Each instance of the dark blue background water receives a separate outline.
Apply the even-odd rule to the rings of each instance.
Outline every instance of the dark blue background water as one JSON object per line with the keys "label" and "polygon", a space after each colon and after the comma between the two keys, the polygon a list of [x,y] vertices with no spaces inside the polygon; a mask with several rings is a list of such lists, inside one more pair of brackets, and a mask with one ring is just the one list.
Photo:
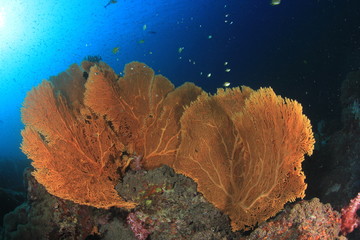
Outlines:
{"label": "dark blue background water", "polygon": [[[108,0],[83,1],[78,0],[64,1],[40,0],[0,0],[0,159],[11,159],[16,160],[24,157],[19,148],[21,142],[20,131],[23,127],[20,118],[20,108],[27,91],[49,76],[58,74],[74,62],[79,63],[88,55],[99,55],[120,74],[126,63],[135,60],[145,62],[157,72],[167,76],[176,86],[190,80],[208,91],[213,92],[225,82],[230,82],[231,86],[246,85],[255,88],[262,86],[272,86],[277,94],[295,99],[303,104],[305,113],[309,116],[314,126],[321,119],[336,118],[339,113],[339,87],[347,72],[360,67],[360,9],[358,0],[284,0],[277,6],[271,6],[268,0],[123,0],[104,8]],[[119,46],[119,53],[113,54],[111,50]],[[231,71],[225,72],[228,67]]]}

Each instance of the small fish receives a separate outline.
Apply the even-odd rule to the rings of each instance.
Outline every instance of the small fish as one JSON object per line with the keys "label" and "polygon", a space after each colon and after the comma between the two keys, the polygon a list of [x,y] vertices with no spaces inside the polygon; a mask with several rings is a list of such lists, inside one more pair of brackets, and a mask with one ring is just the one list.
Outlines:
{"label": "small fish", "polygon": [[112,53],[114,54],[118,53],[120,48],[118,47],[116,47],[112,49]]}
{"label": "small fish", "polygon": [[147,27],[147,25],[145,23],[143,26],[143,31],[145,31]]}
{"label": "small fish", "polygon": [[281,0],[271,0],[271,3],[269,3],[273,6],[278,5],[281,3]]}
{"label": "small fish", "polygon": [[207,77],[210,78],[212,74],[210,73],[208,73]]}
{"label": "small fish", "polygon": [[226,72],[230,72],[231,70],[232,69],[228,68],[224,71]]}
{"label": "small fish", "polygon": [[184,47],[181,47],[178,49],[178,53],[181,53],[184,49]]}
{"label": "small fish", "polygon": [[229,87],[230,86],[230,82],[224,82],[223,85],[225,87]]}
{"label": "small fish", "polygon": [[142,40],[137,41],[139,42],[137,43],[142,44],[146,41],[142,39]]}
{"label": "small fish", "polygon": [[105,8],[110,5],[113,4],[117,3],[117,0],[111,0],[103,7]]}

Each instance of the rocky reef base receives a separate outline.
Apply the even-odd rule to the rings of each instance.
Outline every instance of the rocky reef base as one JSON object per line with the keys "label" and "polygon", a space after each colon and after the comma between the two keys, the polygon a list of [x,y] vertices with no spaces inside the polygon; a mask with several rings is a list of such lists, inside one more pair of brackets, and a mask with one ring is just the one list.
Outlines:
{"label": "rocky reef base", "polygon": [[253,232],[232,232],[229,218],[208,202],[196,189],[196,183],[191,179],[176,173],[169,167],[165,166],[157,169],[148,171],[143,170],[135,171],[129,170],[123,180],[116,187],[119,193],[127,200],[139,203],[137,207],[131,211],[115,208],[105,210],[81,205],[50,195],[34,178],[31,174],[31,169],[26,169],[27,189],[27,201],[5,216],[3,227],[0,238],[5,240],[62,239],[84,239],[91,240],[102,239],[106,240],[121,239],[127,240],[146,239],[160,240],[175,239],[193,239],[202,240],[217,239],[221,240],[236,239],[347,239],[339,236],[340,228],[340,214],[332,209],[329,204],[322,204],[318,199],[304,200],[297,203],[287,205],[285,209],[275,217],[261,224]]}

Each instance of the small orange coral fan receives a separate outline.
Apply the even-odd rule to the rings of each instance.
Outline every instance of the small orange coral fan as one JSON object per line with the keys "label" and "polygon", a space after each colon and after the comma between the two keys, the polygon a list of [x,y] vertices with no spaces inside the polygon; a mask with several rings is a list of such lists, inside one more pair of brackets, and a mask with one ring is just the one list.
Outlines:
{"label": "small orange coral fan", "polygon": [[[298,197],[303,197],[306,186],[301,166],[305,153],[312,154],[314,140],[309,120],[303,115],[301,105],[294,101],[276,96],[271,88],[263,88],[254,92],[250,88],[236,89],[220,90],[216,96],[203,95],[190,105],[186,110],[181,119],[182,128],[181,143],[173,166],[175,170],[194,179],[198,184],[198,189],[213,204],[230,216],[233,230],[248,229],[274,215],[281,210],[287,201],[292,201]],[[230,104],[236,101],[239,105]]]}

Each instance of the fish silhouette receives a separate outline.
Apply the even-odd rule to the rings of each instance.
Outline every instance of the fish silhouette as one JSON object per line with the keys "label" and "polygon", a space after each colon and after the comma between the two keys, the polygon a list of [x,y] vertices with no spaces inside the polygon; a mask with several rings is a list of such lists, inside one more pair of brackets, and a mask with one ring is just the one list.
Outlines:
{"label": "fish silhouette", "polygon": [[117,0],[111,0],[103,7],[105,8],[110,5],[113,4],[117,3]]}

